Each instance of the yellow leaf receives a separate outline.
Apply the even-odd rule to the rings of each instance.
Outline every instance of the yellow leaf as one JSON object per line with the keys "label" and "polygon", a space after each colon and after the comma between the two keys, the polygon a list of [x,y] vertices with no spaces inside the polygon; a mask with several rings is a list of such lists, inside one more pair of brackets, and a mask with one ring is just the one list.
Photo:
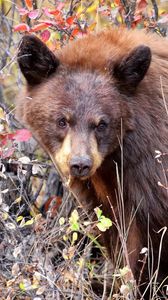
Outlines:
{"label": "yellow leaf", "polygon": [[88,28],[89,33],[90,31],[94,31],[95,28],[97,24],[97,22],[92,23]]}
{"label": "yellow leaf", "polygon": [[23,291],[25,291],[25,286],[23,282],[22,282],[19,284],[19,288]]}
{"label": "yellow leaf", "polygon": [[5,114],[2,108],[0,106],[0,119],[5,120]]}
{"label": "yellow leaf", "polygon": [[14,202],[15,203],[20,203],[21,199],[21,195],[20,197],[16,198]]}
{"label": "yellow leaf", "polygon": [[94,1],[92,5],[88,7],[87,12],[90,13],[91,13],[97,10],[99,6],[99,1],[97,0],[95,1]]}
{"label": "yellow leaf", "polygon": [[65,223],[65,218],[63,217],[62,216],[59,220],[60,227],[61,226]]}
{"label": "yellow leaf", "polygon": [[34,223],[34,219],[33,218],[25,222],[24,226],[32,225]]}
{"label": "yellow leaf", "polygon": [[23,219],[23,215],[22,217],[21,215],[17,217],[16,221],[19,222]]}
{"label": "yellow leaf", "polygon": [[7,212],[4,212],[2,216],[3,218],[3,220],[7,220],[7,219],[9,215]]}

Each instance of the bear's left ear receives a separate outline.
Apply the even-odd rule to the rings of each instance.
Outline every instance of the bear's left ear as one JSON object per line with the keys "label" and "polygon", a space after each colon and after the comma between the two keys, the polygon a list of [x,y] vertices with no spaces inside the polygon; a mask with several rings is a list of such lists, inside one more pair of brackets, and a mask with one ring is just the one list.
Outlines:
{"label": "bear's left ear", "polygon": [[18,54],[18,62],[21,70],[29,85],[33,86],[40,83],[55,71],[59,64],[59,61],[54,54],[41,40],[33,35],[27,35],[22,38],[22,39],[20,43]]}
{"label": "bear's left ear", "polygon": [[117,79],[117,84],[121,90],[122,89],[125,92],[134,92],[136,88],[140,82],[144,77],[150,65],[151,59],[151,51],[149,47],[142,45],[140,45],[131,52],[119,62],[116,63],[113,67],[111,72],[113,76]]}

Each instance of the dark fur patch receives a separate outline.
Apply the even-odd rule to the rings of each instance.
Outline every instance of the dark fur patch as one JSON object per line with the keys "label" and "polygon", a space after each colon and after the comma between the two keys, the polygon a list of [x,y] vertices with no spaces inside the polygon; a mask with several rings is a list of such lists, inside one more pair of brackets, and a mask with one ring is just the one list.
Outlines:
{"label": "dark fur patch", "polygon": [[22,38],[19,49],[18,56],[18,61],[20,68],[28,83],[28,84],[33,85],[38,84],[44,80],[44,79],[49,77],[55,71],[59,64],[59,61],[55,56],[48,48],[47,46],[36,37],[32,35],[27,35]]}
{"label": "dark fur patch", "polygon": [[149,47],[145,46],[139,46],[133,50],[129,55],[125,57],[119,62],[115,64],[112,70],[112,75],[117,79],[117,83],[119,87],[125,91],[128,94],[133,91],[135,91],[136,88],[142,79],[143,79],[147,72],[150,65],[151,59],[151,51]]}

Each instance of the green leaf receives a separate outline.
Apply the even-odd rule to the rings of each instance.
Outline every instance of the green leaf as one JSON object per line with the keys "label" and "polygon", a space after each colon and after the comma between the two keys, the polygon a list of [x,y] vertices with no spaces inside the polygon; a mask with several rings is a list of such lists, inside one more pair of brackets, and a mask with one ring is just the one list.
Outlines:
{"label": "green leaf", "polygon": [[123,277],[128,273],[130,272],[130,268],[129,270],[128,266],[126,266],[121,269],[119,269],[120,271],[121,276]]}
{"label": "green leaf", "polygon": [[69,219],[70,229],[73,231],[79,231],[80,225],[79,227],[78,219],[79,221],[79,216],[77,210],[74,210],[71,214],[71,215]]}
{"label": "green leaf", "polygon": [[108,218],[104,217],[106,216],[101,216],[97,225],[98,229],[103,232],[104,232],[112,226],[112,221]]}
{"label": "green leaf", "polygon": [[19,284],[19,288],[23,291],[25,291],[25,286],[23,282],[20,282]]}
{"label": "green leaf", "polygon": [[98,207],[97,206],[94,210],[98,219],[102,216],[102,210]]}

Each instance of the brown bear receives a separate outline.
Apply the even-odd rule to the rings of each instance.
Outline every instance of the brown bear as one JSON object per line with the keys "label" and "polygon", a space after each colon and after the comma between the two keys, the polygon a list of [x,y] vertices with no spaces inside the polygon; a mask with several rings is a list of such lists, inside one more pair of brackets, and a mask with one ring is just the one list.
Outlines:
{"label": "brown bear", "polygon": [[[35,137],[49,154],[62,177],[78,200],[90,211],[95,207],[101,206],[104,214],[112,219],[115,225],[104,234],[104,242],[113,261],[120,248],[128,253],[127,260],[137,281],[141,278],[143,282],[151,281],[162,282],[168,274],[168,234],[166,230],[168,223],[168,166],[167,162],[168,144],[168,118],[166,102],[168,95],[168,42],[164,39],[153,34],[147,34],[142,31],[119,29],[114,28],[109,31],[105,31],[95,34],[90,34],[81,39],[71,42],[56,54],[50,51],[42,41],[33,35],[24,36],[19,46],[18,60],[20,68],[27,81],[26,90],[22,92],[17,104],[17,117],[31,129]],[[148,247],[148,258],[146,270],[142,270],[141,264],[138,260],[140,251],[144,247]]]}

